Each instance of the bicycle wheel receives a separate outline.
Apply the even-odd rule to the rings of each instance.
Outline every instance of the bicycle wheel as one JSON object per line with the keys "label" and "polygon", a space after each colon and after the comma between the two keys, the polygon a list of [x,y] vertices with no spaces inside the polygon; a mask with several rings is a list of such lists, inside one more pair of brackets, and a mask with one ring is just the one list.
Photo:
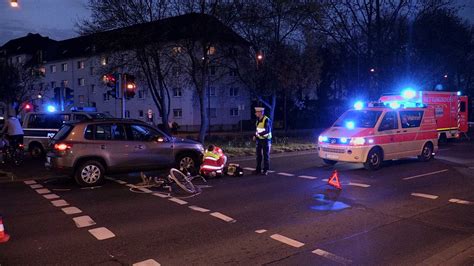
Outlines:
{"label": "bicycle wheel", "polygon": [[174,168],[173,167],[170,171],[170,178],[181,188],[185,191],[189,193],[196,193],[196,188],[193,184],[188,178],[187,176],[180,171]]}

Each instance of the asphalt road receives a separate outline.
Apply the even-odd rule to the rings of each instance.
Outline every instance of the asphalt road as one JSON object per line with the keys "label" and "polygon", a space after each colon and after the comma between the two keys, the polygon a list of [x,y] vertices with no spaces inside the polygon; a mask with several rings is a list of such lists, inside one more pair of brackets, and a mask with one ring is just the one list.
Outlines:
{"label": "asphalt road", "polygon": [[[224,264],[247,265],[323,265],[362,264],[366,265],[413,264],[474,265],[474,143],[466,143],[451,143],[442,147],[436,159],[426,163],[418,162],[415,158],[389,162],[379,171],[366,171],[359,165],[342,163],[332,167],[324,166],[315,153],[288,154],[273,156],[271,164],[272,173],[267,176],[252,176],[253,158],[238,162],[247,169],[243,178],[224,177],[196,183],[203,189],[200,194],[192,196],[181,193],[176,189],[170,194],[163,188],[137,189],[132,186],[140,181],[136,175],[112,175],[105,185],[92,189],[81,189],[68,179],[46,178],[41,169],[25,166],[25,170],[33,173],[16,182],[0,183],[0,208],[7,233],[11,235],[10,242],[0,244],[0,265],[35,264],[95,264],[106,265],[158,263],[162,265],[220,265]],[[327,185],[327,180],[334,169],[338,170],[342,191]],[[35,172],[43,177],[38,180]],[[165,175],[159,172],[152,175]]]}

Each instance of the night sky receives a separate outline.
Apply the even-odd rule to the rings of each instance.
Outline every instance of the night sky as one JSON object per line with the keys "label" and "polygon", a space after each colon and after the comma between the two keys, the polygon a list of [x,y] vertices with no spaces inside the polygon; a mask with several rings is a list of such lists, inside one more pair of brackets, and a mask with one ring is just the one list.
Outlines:
{"label": "night sky", "polygon": [[[90,11],[86,8],[87,0],[18,0],[20,7],[16,8],[10,7],[10,0],[0,0],[0,46],[12,39],[25,36],[28,32],[38,33],[56,40],[61,40],[77,36],[78,34],[74,24],[79,20],[90,16]],[[474,0],[456,0],[461,4],[466,6],[459,12],[462,16],[474,23]]]}

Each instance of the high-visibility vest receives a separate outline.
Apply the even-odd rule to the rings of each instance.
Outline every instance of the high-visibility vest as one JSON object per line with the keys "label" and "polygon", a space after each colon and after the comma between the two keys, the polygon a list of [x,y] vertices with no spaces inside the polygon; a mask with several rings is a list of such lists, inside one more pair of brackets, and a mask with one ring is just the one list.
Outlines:
{"label": "high-visibility vest", "polygon": [[259,135],[259,133],[261,133],[265,131],[265,123],[269,118],[266,116],[264,116],[262,120],[262,121],[257,120],[256,125],[256,134],[258,139],[271,139],[272,137],[271,131],[266,134],[262,136]]}

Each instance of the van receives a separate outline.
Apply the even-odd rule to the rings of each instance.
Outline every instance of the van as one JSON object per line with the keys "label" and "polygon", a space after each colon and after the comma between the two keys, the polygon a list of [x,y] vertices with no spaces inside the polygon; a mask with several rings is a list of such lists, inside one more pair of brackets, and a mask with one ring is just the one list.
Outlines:
{"label": "van", "polygon": [[22,125],[24,132],[24,146],[30,153],[32,157],[40,157],[44,155],[49,141],[56,133],[65,122],[76,121],[81,121],[89,119],[104,118],[110,118],[111,116],[105,113],[93,112],[69,111],[71,112],[32,112],[28,113],[24,116]]}
{"label": "van", "polygon": [[326,164],[333,165],[339,162],[346,162],[363,163],[365,168],[371,170],[379,169],[382,161],[414,156],[418,156],[420,161],[427,161],[433,158],[438,149],[438,135],[434,109],[430,107],[406,107],[402,104],[378,103],[373,103],[366,106],[360,105],[356,108],[345,112],[331,127],[323,132],[318,138],[318,155]]}

